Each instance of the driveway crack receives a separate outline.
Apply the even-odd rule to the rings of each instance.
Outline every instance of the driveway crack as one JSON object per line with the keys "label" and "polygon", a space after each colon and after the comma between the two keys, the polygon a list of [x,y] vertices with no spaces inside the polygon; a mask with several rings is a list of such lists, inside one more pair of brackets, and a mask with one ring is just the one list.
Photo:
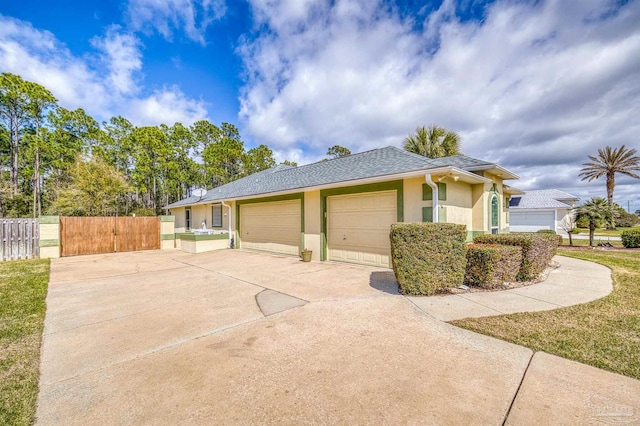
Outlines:
{"label": "driveway crack", "polygon": [[510,403],[507,411],[505,415],[504,419],[501,426],[505,426],[508,419],[513,406],[517,397],[519,393],[526,376],[529,368],[535,355],[534,351],[531,356],[523,373],[522,377],[514,395]]}

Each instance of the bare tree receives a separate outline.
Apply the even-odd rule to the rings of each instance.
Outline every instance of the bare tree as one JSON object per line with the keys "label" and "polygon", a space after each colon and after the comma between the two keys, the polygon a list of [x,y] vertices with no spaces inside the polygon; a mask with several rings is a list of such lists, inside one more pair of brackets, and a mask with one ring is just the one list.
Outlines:
{"label": "bare tree", "polygon": [[563,219],[559,224],[559,228],[567,233],[569,237],[570,246],[573,246],[572,235],[576,226],[575,220],[575,216],[573,212],[569,212]]}

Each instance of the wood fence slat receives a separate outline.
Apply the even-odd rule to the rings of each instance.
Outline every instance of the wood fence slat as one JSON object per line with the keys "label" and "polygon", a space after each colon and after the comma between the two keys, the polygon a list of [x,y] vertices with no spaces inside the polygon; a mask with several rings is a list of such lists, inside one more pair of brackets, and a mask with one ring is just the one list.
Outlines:
{"label": "wood fence slat", "polygon": [[160,217],[60,217],[61,229],[61,255],[66,256],[147,250],[160,249]]}

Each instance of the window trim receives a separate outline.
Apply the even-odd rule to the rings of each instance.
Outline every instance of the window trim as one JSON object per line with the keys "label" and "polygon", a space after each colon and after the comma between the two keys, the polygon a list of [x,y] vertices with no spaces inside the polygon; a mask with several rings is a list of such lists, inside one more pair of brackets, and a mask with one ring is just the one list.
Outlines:
{"label": "window trim", "polygon": [[[212,228],[221,228],[223,225],[223,215],[222,204],[213,204],[212,207]],[[216,221],[216,217],[215,212],[216,208],[219,208],[219,225]]]}

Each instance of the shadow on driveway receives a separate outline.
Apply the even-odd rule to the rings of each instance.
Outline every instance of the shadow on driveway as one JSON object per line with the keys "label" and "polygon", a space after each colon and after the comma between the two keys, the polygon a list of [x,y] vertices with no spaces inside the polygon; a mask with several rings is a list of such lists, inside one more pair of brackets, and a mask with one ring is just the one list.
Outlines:
{"label": "shadow on driveway", "polygon": [[400,294],[398,290],[398,284],[393,271],[375,271],[370,274],[370,286],[375,289],[389,294],[396,295]]}

